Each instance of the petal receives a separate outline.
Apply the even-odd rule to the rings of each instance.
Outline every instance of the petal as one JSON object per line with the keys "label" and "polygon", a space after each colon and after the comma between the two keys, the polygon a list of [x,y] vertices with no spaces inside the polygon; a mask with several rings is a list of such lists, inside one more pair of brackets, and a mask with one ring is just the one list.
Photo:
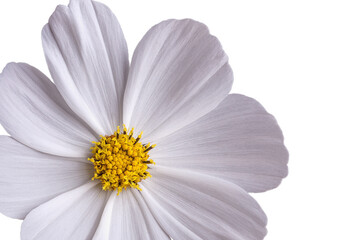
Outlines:
{"label": "petal", "polygon": [[73,158],[68,158],[45,154],[34,150],[18,142],[12,138],[7,136],[0,136],[0,212],[10,217],[22,219],[33,209],[45,202],[64,192],[66,192],[83,184],[91,178],[92,169],[91,165],[83,162],[79,159]]}
{"label": "petal", "polygon": [[106,206],[98,228],[93,239],[94,240],[113,239],[140,240],[170,240],[169,236],[163,231],[151,213],[138,190],[132,189],[122,191],[117,197],[117,192],[113,192]]}
{"label": "petal", "polygon": [[202,116],[217,106],[226,96],[231,88],[233,80],[232,70],[228,64],[228,58],[217,39],[210,34],[206,26],[190,19],[184,20],[170,20],[162,22],[150,29],[136,48],[131,65],[124,98],[124,123],[130,127],[135,127],[135,130],[142,131],[150,138],[143,138],[148,141],[154,141],[158,138],[181,128]]}
{"label": "petal", "polygon": [[53,83],[43,74],[35,68],[23,63],[10,63],[5,68],[0,76],[0,121],[2,125],[9,134],[17,140],[37,150],[51,154],[69,157],[85,157],[89,154],[91,141],[97,140],[90,130],[76,116],[66,104]]}
{"label": "petal", "polygon": [[236,185],[226,181],[205,175],[196,173],[189,171],[176,170],[172,168],[158,167],[152,170],[153,177],[149,180],[141,182],[142,192],[143,196],[151,211],[160,225],[174,240],[183,239],[205,239],[210,240],[214,239],[255,240],[263,239],[266,234],[266,225],[267,219],[260,207],[252,197],[241,188]]}
{"label": "petal", "polygon": [[68,7],[59,5],[45,26],[42,33],[43,45],[45,54],[51,74],[60,92],[72,110],[76,113],[99,134],[112,134],[121,121],[123,94],[128,71],[128,57],[127,46],[120,26],[116,18],[110,10],[102,4],[93,2],[89,0],[72,0]]}
{"label": "petal", "polygon": [[282,133],[274,117],[265,111],[265,109],[255,100],[239,94],[232,94],[227,97],[216,109],[191,124],[167,137],[162,138],[157,144],[156,148],[151,152],[151,156],[155,161],[159,165],[169,166],[194,170],[229,180],[237,184],[249,192],[259,192],[268,190],[277,187],[283,178],[287,176],[287,171],[288,153],[284,145]]}
{"label": "petal", "polygon": [[90,182],[82,186],[59,196],[40,206],[29,213],[26,217],[22,225],[21,232],[21,240],[28,240],[33,239],[42,240],[53,240],[72,239],[76,240],[81,239],[92,239],[99,222],[108,197],[108,193],[103,191],[99,183]]}

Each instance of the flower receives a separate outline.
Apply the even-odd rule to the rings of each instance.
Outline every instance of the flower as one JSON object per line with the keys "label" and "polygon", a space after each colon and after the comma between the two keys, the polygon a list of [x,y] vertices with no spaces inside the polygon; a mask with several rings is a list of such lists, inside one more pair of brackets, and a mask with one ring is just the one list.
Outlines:
{"label": "flower", "polygon": [[248,192],[261,192],[277,187],[287,174],[288,153],[283,143],[282,133],[275,119],[255,100],[239,94],[229,94],[234,78],[226,56],[218,40],[210,34],[206,26],[193,20],[169,20],[159,23],[148,31],[137,47],[129,67],[127,47],[121,28],[115,16],[105,5],[87,0],[72,0],[68,7],[59,5],[43,29],[42,36],[45,55],[54,84],[37,69],[24,63],[9,63],[0,75],[0,122],[10,136],[0,136],[0,211],[7,216],[24,220],[21,231],[22,239],[170,239],[263,239],[266,234],[266,215]]}

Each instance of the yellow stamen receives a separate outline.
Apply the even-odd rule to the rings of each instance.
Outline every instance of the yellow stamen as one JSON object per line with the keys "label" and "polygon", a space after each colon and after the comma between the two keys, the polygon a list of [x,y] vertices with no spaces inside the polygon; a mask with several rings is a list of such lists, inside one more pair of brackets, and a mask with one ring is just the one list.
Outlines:
{"label": "yellow stamen", "polygon": [[124,189],[131,187],[141,190],[138,184],[138,182],[151,176],[147,170],[148,168],[147,164],[155,164],[153,160],[149,159],[149,151],[157,145],[144,145],[139,141],[142,135],[142,131],[137,138],[133,138],[134,129],[132,128],[129,133],[124,124],[122,133],[119,126],[112,136],[100,136],[101,138],[99,142],[93,142],[94,147],[91,147],[93,156],[87,159],[94,164],[94,176],[91,180],[99,179],[103,186],[103,190],[117,190],[118,194]]}

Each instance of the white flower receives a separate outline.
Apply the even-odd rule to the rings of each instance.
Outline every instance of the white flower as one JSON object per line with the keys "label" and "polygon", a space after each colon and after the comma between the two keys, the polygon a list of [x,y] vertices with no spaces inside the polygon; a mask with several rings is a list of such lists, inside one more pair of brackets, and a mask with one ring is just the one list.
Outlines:
{"label": "white flower", "polygon": [[[68,6],[58,7],[43,30],[42,37],[47,62],[55,85],[37,69],[23,63],[9,63],[0,76],[0,122],[11,136],[0,136],[0,211],[10,217],[24,219],[21,232],[22,239],[122,239],[126,240],[167,239],[263,239],[266,233],[266,216],[248,192],[261,192],[277,187],[287,174],[288,153],[283,144],[283,137],[275,119],[255,100],[238,94],[229,94],[233,80],[231,68],[218,40],[209,33],[206,26],[192,20],[167,20],[151,28],[138,45],[129,66],[127,47],[120,25],[111,11],[102,4],[88,0],[72,0]],[[134,128],[134,132],[123,133],[122,124]],[[151,145],[143,146],[137,138],[142,130],[141,143],[156,144],[150,153]],[[131,167],[127,161],[134,161],[137,156],[139,161]],[[142,177],[146,169],[152,177]],[[149,156],[157,164],[151,165]]]}

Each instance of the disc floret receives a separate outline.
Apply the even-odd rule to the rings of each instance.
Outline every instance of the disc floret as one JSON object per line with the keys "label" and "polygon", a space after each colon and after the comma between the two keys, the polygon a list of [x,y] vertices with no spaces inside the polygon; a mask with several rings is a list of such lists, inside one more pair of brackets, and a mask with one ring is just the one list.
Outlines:
{"label": "disc floret", "polygon": [[100,136],[101,138],[99,142],[93,142],[94,147],[91,147],[92,153],[92,157],[87,159],[94,164],[94,175],[92,180],[98,179],[101,181],[103,190],[117,190],[119,194],[124,189],[131,187],[141,190],[139,186],[138,182],[151,176],[148,170],[148,164],[155,164],[153,160],[149,158],[149,151],[157,145],[145,145],[140,142],[142,131],[137,138],[133,138],[134,128],[129,133],[124,125],[122,133],[119,126],[112,136]]}

